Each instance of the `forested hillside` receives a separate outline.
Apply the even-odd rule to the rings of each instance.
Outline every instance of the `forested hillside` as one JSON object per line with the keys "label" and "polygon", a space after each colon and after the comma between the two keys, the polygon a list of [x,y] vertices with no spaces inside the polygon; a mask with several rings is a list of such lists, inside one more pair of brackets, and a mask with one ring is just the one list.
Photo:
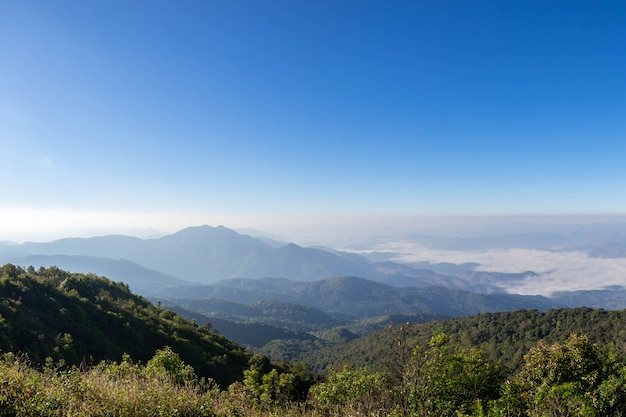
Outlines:
{"label": "forested hillside", "polygon": [[404,345],[405,339],[399,339],[387,350],[391,361],[386,370],[374,372],[365,367],[343,367],[331,369],[327,379],[311,386],[308,392],[300,390],[304,381],[308,387],[312,381],[299,378],[302,372],[282,373],[265,368],[262,360],[253,360],[242,381],[231,384],[225,391],[196,376],[193,368],[183,362],[177,354],[168,348],[159,351],[144,365],[124,356],[120,362],[104,362],[79,368],[59,369],[49,362],[41,369],[8,352],[0,358],[0,378],[3,382],[0,398],[0,415],[20,417],[45,416],[105,416],[150,417],[154,416],[259,417],[281,416],[304,417],[376,416],[539,417],[556,416],[621,417],[626,406],[626,358],[623,351],[612,345],[596,345],[587,336],[571,335],[564,341],[550,344],[541,341],[530,348],[521,367],[512,374],[503,364],[492,360],[481,350],[456,344],[444,333],[436,333],[423,345]]}
{"label": "forested hillside", "polygon": [[126,285],[92,275],[71,273],[55,268],[25,269],[9,264],[0,267],[0,351],[27,354],[30,360],[36,363],[43,363],[48,357],[56,361],[62,359],[68,364],[79,364],[84,361],[96,363],[101,360],[119,360],[126,353],[136,360],[145,362],[153,356],[156,350],[169,346],[173,349],[202,376],[210,377],[225,385],[242,378],[243,370],[247,368],[250,355],[233,342],[170,311],[153,305],[145,299],[132,294]]}
{"label": "forested hillside", "polygon": [[[253,350],[267,355],[274,360],[291,361],[307,358],[322,348],[343,343],[384,327],[395,316],[404,315],[410,322],[417,322],[489,312],[533,308],[544,310],[559,305],[544,297],[507,294],[481,294],[439,287],[411,287],[399,288],[356,277],[335,277],[312,282],[301,282],[277,278],[224,280],[208,286],[194,287],[192,294],[189,287],[181,290],[196,298],[166,299],[162,302],[185,317],[194,319],[201,324],[208,322],[229,338]],[[248,301],[243,303],[236,300]]]}
{"label": "forested hillside", "polygon": [[621,349],[626,345],[626,310],[611,311],[584,308],[554,309],[543,312],[536,310],[520,310],[509,312],[486,313],[473,316],[418,323],[397,322],[385,329],[341,345],[333,346],[304,354],[300,359],[310,364],[314,369],[323,370],[330,364],[349,364],[353,366],[367,366],[371,369],[381,370],[388,366],[389,348],[401,342],[403,346],[425,345],[433,334],[444,333],[448,335],[452,342],[462,346],[481,349],[490,359],[500,361],[512,370],[518,369],[529,349],[538,342],[554,343],[565,340],[571,334],[585,334],[595,343],[604,345],[613,344]]}
{"label": "forested hillside", "polygon": [[281,278],[247,279],[243,278],[223,280],[209,285],[172,288],[170,294],[171,302],[183,305],[194,305],[202,309],[202,302],[190,300],[213,300],[217,299],[246,304],[269,300],[281,301],[310,307],[351,320],[356,320],[390,314],[403,314],[426,313],[445,315],[453,317],[477,314],[485,312],[524,309],[536,309],[543,310],[564,306],[546,297],[511,294],[482,294],[455,289],[440,287],[397,287],[354,276],[337,276],[310,282],[297,281]]}
{"label": "forested hillside", "polygon": [[[265,356],[246,353],[242,348],[210,330],[130,293],[126,285],[88,274],[76,274],[54,268],[24,269],[8,264],[0,268],[0,378],[3,382],[0,398],[0,415],[17,416],[182,416],[241,417],[286,415],[308,417],[357,415],[498,417],[589,416],[622,416],[626,405],[626,311],[609,311],[584,308],[545,311],[526,310],[428,322],[390,324],[387,329],[356,340],[352,331],[338,328],[317,335],[340,344],[306,358],[326,374],[315,382],[303,363],[273,365]],[[260,302],[249,310],[269,312],[281,304]],[[293,313],[307,311],[291,305]],[[398,321],[407,317],[393,316]]]}

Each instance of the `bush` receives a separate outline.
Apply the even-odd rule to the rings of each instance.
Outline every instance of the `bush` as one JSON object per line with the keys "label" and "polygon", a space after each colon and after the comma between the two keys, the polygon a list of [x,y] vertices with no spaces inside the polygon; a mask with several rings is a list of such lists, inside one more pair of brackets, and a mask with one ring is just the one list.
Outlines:
{"label": "bush", "polygon": [[217,396],[216,391],[195,383],[186,383],[182,385],[170,378],[163,378],[163,373],[154,373],[155,364],[149,368],[134,364],[127,359],[121,363],[101,363],[89,369],[82,370],[74,366],[64,370],[48,366],[42,371],[37,371],[23,358],[17,358],[13,355],[5,355],[0,364],[0,376],[3,382],[0,397],[0,415],[18,417],[47,416],[103,416],[154,417],[214,416],[212,405],[213,398]]}
{"label": "bush", "polygon": [[390,388],[387,376],[382,372],[371,373],[365,368],[353,369],[345,366],[342,370],[331,369],[327,382],[319,384],[311,388],[310,392],[312,401],[316,409],[326,416],[349,415],[378,415],[389,411],[391,404]]}

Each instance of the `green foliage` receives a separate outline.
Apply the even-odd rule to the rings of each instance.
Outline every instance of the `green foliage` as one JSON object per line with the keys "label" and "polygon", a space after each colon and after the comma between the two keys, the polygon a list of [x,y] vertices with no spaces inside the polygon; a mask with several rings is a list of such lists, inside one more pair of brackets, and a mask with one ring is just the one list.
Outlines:
{"label": "green foliage", "polygon": [[[172,308],[178,306],[190,311],[202,314],[205,318],[214,319],[220,319],[221,322],[228,321],[248,324],[252,323],[278,327],[289,330],[302,332],[326,329],[346,323],[332,316],[317,309],[297,304],[271,300],[267,300],[246,304],[231,302],[215,299],[181,299],[172,304]],[[219,331],[224,332],[225,328]]]}
{"label": "green foliage", "polygon": [[435,334],[427,345],[413,346],[397,380],[390,372],[372,372],[365,368],[344,367],[331,370],[327,379],[311,387],[309,397],[297,397],[297,388],[309,375],[301,363],[278,369],[260,355],[252,356],[242,382],[234,382],[225,392],[212,383],[196,378],[194,370],[170,348],[159,349],[144,366],[125,354],[119,362],[104,361],[92,366],[75,367],[49,359],[41,366],[36,366],[23,357],[7,352],[0,360],[0,416],[24,417],[29,416],[121,416],[134,417],[163,416],[252,417],[289,416],[293,417],[380,416],[534,417],[557,416],[622,416],[626,405],[626,364],[624,353],[611,346],[603,350],[584,336],[571,336],[566,342],[553,344],[539,343],[529,350],[523,366],[511,379],[504,381],[500,366],[485,359],[483,351],[454,345],[445,334]]}
{"label": "green foliage", "polygon": [[152,353],[167,346],[176,351],[182,360],[194,368],[199,376],[212,378],[225,386],[242,377],[250,355],[242,348],[224,337],[183,318],[175,313],[153,305],[145,299],[132,294],[126,285],[89,274],[75,274],[55,268],[25,269],[9,264],[0,267],[0,352],[20,352],[26,354],[32,362],[43,365],[48,357],[56,361],[62,360],[69,365],[79,365],[84,362],[91,363],[107,360],[119,360],[125,352],[140,361],[148,361]]}
{"label": "green foliage", "polygon": [[168,380],[176,384],[182,385],[194,381],[197,377],[192,366],[187,365],[180,359],[179,355],[172,351],[170,347],[165,348],[157,351],[153,357],[147,363],[145,367],[145,374],[150,377],[155,377]]}
{"label": "green foliage", "polygon": [[130,361],[128,357],[122,363],[111,363],[103,362],[84,371],[74,366],[63,370],[49,362],[43,370],[39,371],[32,367],[26,360],[10,355],[6,355],[0,362],[0,377],[3,382],[0,394],[0,415],[18,417],[46,416],[99,416],[154,417],[215,416],[212,403],[219,393],[213,388],[197,384],[189,384],[181,385],[152,374],[145,368]]}
{"label": "green foliage", "polygon": [[[500,360],[513,372],[524,364],[524,356],[540,339],[549,344],[560,342],[567,339],[571,333],[584,334],[593,342],[602,345],[613,343],[626,346],[626,310],[611,311],[583,308],[549,310],[544,312],[534,310],[524,310],[496,313],[488,313],[467,317],[433,321],[421,323],[412,322],[405,326],[405,338],[408,345],[426,345],[433,334],[442,332],[447,334],[452,342],[466,347],[474,347],[483,351],[489,360]],[[389,330],[382,330],[344,344],[333,346],[322,346],[301,356],[300,360],[306,361],[316,372],[325,369],[331,364],[341,363],[350,364],[356,367],[366,366],[373,371],[380,371],[388,368],[389,357],[389,347],[395,343],[394,336]]]}
{"label": "green foliage", "polygon": [[505,373],[502,367],[485,359],[483,352],[473,348],[464,348],[450,344],[448,335],[440,333],[433,336],[427,346],[416,346],[404,368],[402,377],[401,394],[406,400],[406,408],[411,415],[419,416],[442,415],[452,415],[456,412],[467,412],[475,408],[479,404],[481,409],[491,400],[498,398],[500,393],[500,387],[505,378]]}
{"label": "green foliage", "polygon": [[[564,342],[549,343],[542,340],[531,346],[523,357],[523,363],[518,367],[509,362],[506,367],[489,357],[496,351],[492,348],[487,351],[464,344],[444,333],[434,332],[428,342],[416,343],[415,331],[430,327],[428,323],[417,326],[408,324],[401,326],[391,326],[386,335],[387,348],[386,375],[391,384],[391,391],[377,397],[377,404],[381,405],[393,398],[393,407],[384,409],[385,415],[426,416],[509,416],[528,417],[561,416],[622,416],[626,406],[626,360],[623,349],[613,342],[600,347],[587,336],[570,335]],[[327,415],[341,415],[346,410],[355,410],[364,405],[350,403],[356,399],[343,391],[341,381],[331,373],[326,386],[312,388],[314,393],[318,390],[333,401],[320,402],[317,398],[317,406]],[[582,323],[578,318],[580,313],[587,315],[588,311],[584,309],[572,312],[559,311],[561,317],[571,317],[573,322]],[[485,316],[476,317],[479,332],[487,329],[481,322]],[[525,332],[535,332],[537,328],[521,327]],[[547,317],[553,317],[554,312],[548,312]],[[516,337],[523,336],[524,332],[518,332]],[[596,318],[605,314],[602,310]],[[359,378],[347,373],[353,379]],[[595,321],[596,325],[606,326]],[[355,368],[348,367],[348,372]]]}
{"label": "green foliage", "polygon": [[514,377],[506,397],[499,402],[513,402],[530,417],[549,415],[588,416],[603,416],[620,415],[626,407],[625,395],[626,383],[624,376],[626,363],[623,358],[616,358],[615,352],[602,353],[598,346],[592,343],[587,336],[580,336],[573,334],[563,343],[556,343],[551,345],[541,342],[531,348],[525,358],[525,362],[519,373]]}
{"label": "green foliage", "polygon": [[353,415],[377,415],[390,409],[390,387],[387,376],[383,373],[371,373],[365,368],[354,369],[350,367],[345,367],[340,370],[331,369],[327,382],[316,385],[311,390],[312,401],[323,416]]}
{"label": "green foliage", "polygon": [[244,377],[242,385],[243,392],[249,403],[253,404],[260,409],[264,410],[280,408],[292,402],[301,402],[307,398],[309,389],[314,382],[313,375],[307,370],[305,365],[301,363],[289,364],[282,368],[272,367],[266,357],[257,354],[252,357],[250,363],[250,368],[244,371]]}
{"label": "green foliage", "polygon": [[272,408],[285,403],[293,398],[295,376],[290,373],[280,373],[274,368],[268,373],[263,373],[257,368],[253,366],[248,370],[244,371],[243,387],[247,390],[252,401],[264,408]]}
{"label": "green foliage", "polygon": [[505,379],[505,373],[502,367],[487,360],[480,350],[460,347],[451,344],[447,335],[441,333],[433,336],[427,345],[413,346],[405,356],[406,350],[401,349],[404,342],[402,330],[397,329],[396,349],[390,350],[390,355],[396,355],[400,366],[391,368],[386,372],[369,372],[366,367],[356,368],[347,366],[340,370],[332,369],[325,383],[318,384],[311,389],[312,402],[318,411],[327,416],[346,415],[393,415],[416,416],[449,416],[466,413],[473,413],[477,410],[488,410],[490,401],[500,398],[500,388]]}

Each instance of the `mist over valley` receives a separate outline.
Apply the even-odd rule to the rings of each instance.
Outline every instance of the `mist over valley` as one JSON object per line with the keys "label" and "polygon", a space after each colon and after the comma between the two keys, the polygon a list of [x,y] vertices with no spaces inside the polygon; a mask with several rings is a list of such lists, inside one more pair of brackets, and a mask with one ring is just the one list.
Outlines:
{"label": "mist over valley", "polygon": [[327,245],[301,246],[278,237],[254,230],[263,236],[256,237],[222,226],[215,227],[207,226],[191,227],[156,238],[140,238],[122,235],[107,235],[88,238],[66,238],[47,242],[15,244],[8,242],[0,246],[0,261],[26,266],[55,266],[79,272],[88,272],[127,282],[133,290],[145,295],[168,297],[174,288],[215,285],[226,280],[277,278],[298,282],[316,281],[345,276],[357,277],[393,287],[441,287],[485,294],[511,294],[551,296],[565,292],[617,289],[626,284],[626,259],[620,250],[626,248],[626,225],[618,224],[549,226],[545,232],[537,231],[497,234],[492,226],[485,227],[481,236],[476,230],[472,237],[462,233],[458,236],[416,233],[355,239],[353,243],[333,248]]}

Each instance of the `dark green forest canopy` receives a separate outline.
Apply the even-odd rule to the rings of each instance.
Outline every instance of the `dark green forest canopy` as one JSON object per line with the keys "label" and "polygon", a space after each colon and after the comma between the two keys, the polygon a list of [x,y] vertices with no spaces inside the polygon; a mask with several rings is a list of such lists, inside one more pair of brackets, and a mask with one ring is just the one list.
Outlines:
{"label": "dark green forest canopy", "polygon": [[169,346],[188,364],[192,366],[198,375],[213,378],[224,386],[242,378],[243,370],[247,368],[250,355],[239,346],[224,337],[181,317],[173,312],[152,304],[144,298],[131,293],[127,285],[90,274],[81,274],[66,272],[55,267],[35,269],[31,267],[25,269],[8,264],[0,267],[0,351],[26,354],[33,363],[43,363],[49,357],[56,361],[61,359],[68,364],[96,363],[102,360],[119,361],[123,354],[128,354],[135,360],[145,362],[153,356],[156,350]]}
{"label": "dark green forest canopy", "polygon": [[[55,360],[63,359],[69,364],[78,364],[84,361],[94,363],[103,360],[119,360],[125,352],[134,359],[145,363],[157,350],[169,345],[201,376],[208,376],[224,384],[241,379],[251,356],[244,349],[205,326],[201,327],[169,310],[153,305],[144,298],[132,294],[126,285],[90,274],[71,273],[55,268],[25,269],[9,264],[0,268],[0,348],[2,352],[19,352],[27,354],[34,363],[43,363],[48,356]],[[351,364],[357,366],[366,365],[375,370],[385,370],[389,357],[389,350],[401,336],[403,345],[410,347],[425,345],[433,334],[445,332],[453,342],[462,346],[479,348],[492,360],[500,360],[513,372],[521,366],[524,356],[537,342],[556,343],[565,340],[572,333],[585,334],[595,343],[602,345],[614,344],[620,347],[626,345],[626,310],[618,311],[584,308],[550,310],[545,312],[529,310],[487,314],[415,324],[398,323],[392,328],[335,346],[314,349],[299,359],[318,371],[325,371],[329,365]]]}
{"label": "dark green forest canopy", "polygon": [[446,333],[453,343],[468,347],[475,347],[485,352],[489,359],[501,361],[513,371],[519,369],[527,352],[538,342],[555,343],[564,341],[572,334],[585,334],[595,343],[602,345],[613,345],[621,349],[626,345],[626,310],[614,311],[582,307],[578,308],[555,309],[543,312],[535,310],[519,310],[510,312],[488,313],[467,317],[433,321],[424,323],[397,323],[389,328],[346,343],[312,352],[302,359],[311,365],[313,369],[321,371],[329,364],[348,364],[356,366],[367,366],[374,370],[385,370],[389,360],[389,349],[400,341],[408,347],[426,345],[433,334]]}

